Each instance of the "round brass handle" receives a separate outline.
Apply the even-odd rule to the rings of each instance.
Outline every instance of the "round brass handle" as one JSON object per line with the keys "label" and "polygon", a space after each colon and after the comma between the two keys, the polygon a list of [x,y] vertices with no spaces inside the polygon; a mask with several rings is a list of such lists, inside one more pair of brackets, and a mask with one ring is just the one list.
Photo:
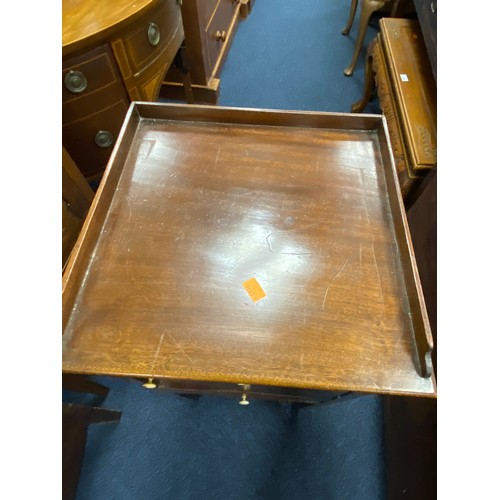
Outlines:
{"label": "round brass handle", "polygon": [[111,132],[105,130],[102,130],[98,131],[95,137],[95,143],[98,147],[102,148],[106,148],[112,145],[114,141],[114,138]]}
{"label": "round brass handle", "polygon": [[70,70],[66,75],[64,80],[65,86],[70,93],[78,94],[83,92],[87,87],[87,80],[85,76],[82,72]]}
{"label": "round brass handle", "polygon": [[242,395],[242,399],[239,402],[240,405],[244,405],[245,406],[250,404],[248,400],[247,401],[247,396],[244,392]]}
{"label": "round brass handle", "polygon": [[215,35],[217,40],[220,41],[224,42],[226,39],[227,35],[226,31],[221,31],[217,30]]}
{"label": "round brass handle", "polygon": [[160,30],[157,24],[151,22],[148,27],[148,31],[147,34],[149,43],[153,46],[157,46],[159,44],[160,40]]}
{"label": "round brass handle", "polygon": [[154,389],[158,386],[154,383],[153,378],[148,378],[148,381],[143,384],[143,387],[147,389]]}

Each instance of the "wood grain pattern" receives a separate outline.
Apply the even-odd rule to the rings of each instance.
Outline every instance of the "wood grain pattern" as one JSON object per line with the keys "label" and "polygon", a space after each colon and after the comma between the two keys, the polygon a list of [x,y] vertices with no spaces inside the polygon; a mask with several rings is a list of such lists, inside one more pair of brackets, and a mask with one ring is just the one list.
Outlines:
{"label": "wood grain pattern", "polygon": [[[64,309],[63,364],[64,372],[256,384],[268,386],[435,396],[434,377],[421,377],[420,341],[428,332],[417,279],[404,213],[381,116],[286,112],[135,103],[111,165],[78,244],[84,250],[73,258],[64,279],[63,298]],[[265,298],[253,304],[242,284],[254,276],[266,292]],[[135,128],[134,140],[125,142]]]}
{"label": "wood grain pattern", "polygon": [[133,2],[126,0],[100,1],[91,0],[62,0],[62,44],[63,56],[87,46],[109,38],[119,30],[135,19],[139,15],[160,4],[165,0],[137,0]]}
{"label": "wood grain pattern", "polygon": [[412,172],[425,171],[435,167],[437,163],[437,116],[436,87],[419,25],[416,20],[385,18],[380,20],[380,39],[386,63],[397,110],[403,130],[403,140],[407,142],[407,149],[409,156],[409,167]]}

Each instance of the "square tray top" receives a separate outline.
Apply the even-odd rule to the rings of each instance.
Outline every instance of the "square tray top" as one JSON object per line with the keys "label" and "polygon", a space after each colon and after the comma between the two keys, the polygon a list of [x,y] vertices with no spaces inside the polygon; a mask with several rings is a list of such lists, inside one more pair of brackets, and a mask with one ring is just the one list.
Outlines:
{"label": "square tray top", "polygon": [[259,384],[287,387],[435,396],[435,383],[430,360],[432,341],[383,116],[281,111],[142,103],[132,104],[88,217],[63,278],[63,371],[74,373]]}

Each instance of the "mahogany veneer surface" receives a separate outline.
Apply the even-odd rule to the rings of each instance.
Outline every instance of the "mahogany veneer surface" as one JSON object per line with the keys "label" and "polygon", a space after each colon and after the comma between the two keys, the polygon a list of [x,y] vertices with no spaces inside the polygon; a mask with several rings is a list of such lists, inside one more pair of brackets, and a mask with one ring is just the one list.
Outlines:
{"label": "mahogany veneer surface", "polygon": [[[64,372],[259,384],[287,387],[435,396],[435,386],[428,360],[432,343],[388,140],[383,116],[234,109],[176,105],[135,103],[131,108],[63,281],[63,366]],[[254,277],[267,295],[254,303],[242,284]]]}

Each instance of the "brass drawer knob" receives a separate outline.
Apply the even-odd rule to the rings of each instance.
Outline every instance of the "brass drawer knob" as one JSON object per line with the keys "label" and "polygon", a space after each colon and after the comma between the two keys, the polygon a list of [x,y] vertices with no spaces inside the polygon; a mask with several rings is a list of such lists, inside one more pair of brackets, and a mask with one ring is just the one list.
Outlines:
{"label": "brass drawer knob", "polygon": [[65,86],[69,92],[76,94],[81,93],[87,88],[87,80],[85,76],[82,72],[70,70],[66,75],[64,81]]}
{"label": "brass drawer knob", "polygon": [[154,389],[158,386],[154,383],[153,378],[148,378],[148,381],[143,384],[143,387],[147,389]]}
{"label": "brass drawer knob", "polygon": [[226,31],[221,31],[217,30],[216,33],[216,37],[217,41],[222,41],[223,43],[226,39],[227,35]]}
{"label": "brass drawer knob", "polygon": [[242,395],[242,399],[239,402],[240,405],[244,405],[245,406],[250,404],[248,400],[247,401],[247,396],[244,392]]}
{"label": "brass drawer knob", "polygon": [[114,138],[111,132],[105,130],[102,130],[98,131],[95,137],[95,143],[98,147],[102,148],[106,148],[112,145],[114,141]]}
{"label": "brass drawer knob", "polygon": [[147,34],[149,43],[153,46],[157,46],[159,44],[160,40],[160,30],[157,24],[151,22],[148,27],[148,31]]}

